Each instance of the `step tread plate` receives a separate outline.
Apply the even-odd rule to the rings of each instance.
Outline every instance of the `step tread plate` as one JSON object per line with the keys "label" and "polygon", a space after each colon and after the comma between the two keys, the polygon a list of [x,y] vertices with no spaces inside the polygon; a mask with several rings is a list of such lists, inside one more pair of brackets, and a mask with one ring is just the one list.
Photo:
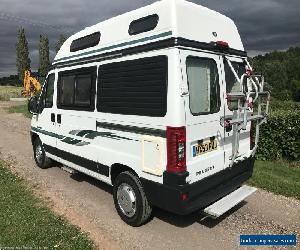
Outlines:
{"label": "step tread plate", "polygon": [[210,216],[214,218],[216,218],[220,216],[225,213],[238,204],[257,190],[256,188],[245,185],[244,185],[221,199],[208,207],[204,209],[204,212]]}

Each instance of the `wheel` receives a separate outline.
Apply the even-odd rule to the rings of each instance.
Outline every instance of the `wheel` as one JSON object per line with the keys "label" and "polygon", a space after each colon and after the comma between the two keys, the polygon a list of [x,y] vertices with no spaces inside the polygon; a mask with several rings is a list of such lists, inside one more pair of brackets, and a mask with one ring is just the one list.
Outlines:
{"label": "wheel", "polygon": [[51,167],[52,163],[52,160],[46,156],[44,148],[42,143],[40,139],[38,138],[37,137],[34,141],[33,145],[34,157],[36,163],[39,168],[45,169]]}
{"label": "wheel", "polygon": [[152,211],[152,209],[148,202],[141,184],[137,176],[127,170],[126,172],[123,172],[116,177],[115,183],[113,189],[113,194],[115,206],[118,213],[122,220],[128,224],[135,227],[139,226],[146,222],[150,218]]}

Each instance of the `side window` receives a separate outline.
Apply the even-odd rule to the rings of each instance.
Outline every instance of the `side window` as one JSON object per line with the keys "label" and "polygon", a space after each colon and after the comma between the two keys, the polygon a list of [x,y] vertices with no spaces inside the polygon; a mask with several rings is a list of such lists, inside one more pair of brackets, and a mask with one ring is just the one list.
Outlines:
{"label": "side window", "polygon": [[59,80],[59,87],[60,93],[59,98],[61,106],[62,105],[73,105],[74,103],[74,98],[75,80],[75,75],[64,75],[61,78],[60,82]]}
{"label": "side window", "polygon": [[159,20],[159,16],[156,14],[154,14],[132,21],[129,27],[129,35],[135,35],[155,29],[157,25]]}
{"label": "side window", "polygon": [[53,98],[54,90],[55,74],[50,74],[47,79],[46,82],[44,96],[44,107],[47,108],[51,108],[53,105]]}
{"label": "side window", "polygon": [[91,104],[91,96],[92,82],[92,78],[90,74],[86,74],[84,75],[78,75],[76,78],[75,98],[74,102],[76,106],[77,105],[82,106],[80,105],[86,106],[90,106]]}
{"label": "side window", "polygon": [[213,59],[195,57],[189,56],[186,61],[187,73],[188,84],[189,88],[190,108],[192,114],[195,115],[214,113],[218,112],[220,109],[220,92],[218,71],[216,63]]}
{"label": "side window", "polygon": [[168,60],[166,56],[156,56],[147,58],[106,64],[99,67],[98,80],[98,92],[97,110],[101,112],[119,114],[148,116],[157,117],[161,117],[165,116],[167,109],[167,88]]}
{"label": "side window", "polygon": [[96,46],[100,42],[100,38],[101,36],[100,32],[95,32],[95,33],[82,37],[73,41],[72,42],[70,47],[70,51],[73,52],[74,52],[92,47]]}
{"label": "side window", "polygon": [[95,95],[96,73],[96,67],[90,67],[92,68],[87,68],[69,71],[61,72],[59,73],[58,90],[58,108],[67,109],[93,111],[95,106]]}

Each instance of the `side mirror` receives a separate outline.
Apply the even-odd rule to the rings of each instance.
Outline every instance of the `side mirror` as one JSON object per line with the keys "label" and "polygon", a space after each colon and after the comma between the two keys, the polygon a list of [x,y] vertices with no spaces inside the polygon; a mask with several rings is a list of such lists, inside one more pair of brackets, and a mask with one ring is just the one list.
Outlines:
{"label": "side mirror", "polygon": [[34,96],[30,98],[28,102],[28,110],[31,114],[35,115],[39,113],[38,100],[38,96]]}

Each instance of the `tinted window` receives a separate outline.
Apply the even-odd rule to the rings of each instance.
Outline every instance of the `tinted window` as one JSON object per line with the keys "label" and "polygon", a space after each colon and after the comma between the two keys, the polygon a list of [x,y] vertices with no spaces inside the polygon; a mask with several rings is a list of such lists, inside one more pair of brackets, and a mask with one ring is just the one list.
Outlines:
{"label": "tinted window", "polygon": [[58,92],[58,107],[64,109],[75,109],[91,111],[94,110],[95,87],[96,77],[96,67],[91,67],[93,68],[82,69],[64,72],[59,73]]}
{"label": "tinted window", "polygon": [[157,26],[159,18],[158,15],[154,14],[155,15],[151,15],[132,21],[129,27],[129,33],[130,35],[134,35],[152,30]]}
{"label": "tinted window", "polygon": [[[226,87],[226,91],[227,93],[234,92],[240,92],[240,83],[236,78],[231,69],[227,61],[227,60],[224,61],[225,69],[225,75]],[[245,73],[245,63],[231,62],[232,65],[239,78]],[[236,110],[238,107],[238,101],[236,98],[235,100],[231,99],[227,99],[228,108],[231,110]]]}
{"label": "tinted window", "polygon": [[48,77],[46,84],[45,102],[45,108],[51,108],[53,106],[53,102],[54,86],[55,78],[55,74],[50,74]]}
{"label": "tinted window", "polygon": [[79,75],[76,79],[75,98],[75,104],[78,105],[90,105],[91,103],[91,93],[92,79],[91,75]]}
{"label": "tinted window", "polygon": [[74,97],[75,81],[75,77],[74,75],[70,75],[68,76],[62,76],[60,83],[60,103],[64,105],[73,105],[74,101]]}
{"label": "tinted window", "polygon": [[157,56],[159,57],[146,58],[135,60],[108,64],[100,66],[98,75],[99,77],[97,110],[103,112],[121,114],[133,115],[154,116],[161,117],[166,114],[167,90],[167,56]]}
{"label": "tinted window", "polygon": [[80,50],[86,49],[87,48],[96,46],[99,43],[100,39],[100,32],[96,32],[94,33],[75,40],[71,43],[70,51],[73,52]]}
{"label": "tinted window", "polygon": [[189,88],[190,108],[192,114],[195,115],[209,113],[214,113],[219,111],[220,107],[220,97],[219,82],[218,71],[216,63],[214,60],[206,58],[188,57],[186,62],[187,68],[187,75]]}

